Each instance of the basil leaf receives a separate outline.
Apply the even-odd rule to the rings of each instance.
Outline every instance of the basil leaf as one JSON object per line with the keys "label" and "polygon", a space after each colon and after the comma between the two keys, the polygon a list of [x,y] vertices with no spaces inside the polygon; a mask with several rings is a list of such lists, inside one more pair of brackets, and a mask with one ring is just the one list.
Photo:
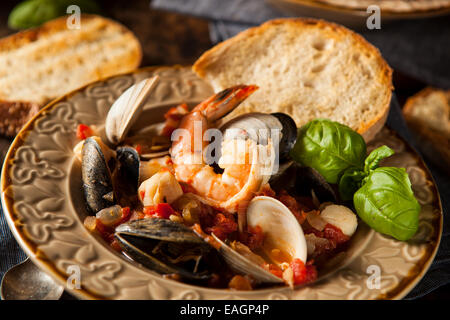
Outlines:
{"label": "basil leaf", "polygon": [[76,5],[80,7],[82,13],[99,13],[99,6],[93,0],[29,0],[20,3],[12,10],[8,18],[8,26],[13,29],[25,29],[38,26],[45,22],[66,14],[67,7],[71,5]]}
{"label": "basil leaf", "polygon": [[399,240],[408,240],[415,234],[418,228],[418,217],[421,208],[415,197],[411,188],[411,184],[407,174],[404,168],[384,167],[374,169],[365,180],[364,185],[355,193],[353,198],[355,208],[360,218],[375,230],[381,233],[389,235]]}
{"label": "basil leaf", "polygon": [[390,148],[388,146],[384,145],[372,151],[366,159],[365,162],[364,167],[364,171],[368,174],[379,166],[380,161],[394,154],[394,151]]}
{"label": "basil leaf", "polygon": [[299,130],[299,134],[296,143],[290,153],[291,158],[303,165],[311,167],[315,169],[325,178],[328,183],[337,183],[345,170],[351,167],[362,170],[366,153],[366,145],[362,136],[347,126],[325,119],[316,119],[306,124]]}
{"label": "basil leaf", "polygon": [[355,192],[361,187],[362,181],[366,176],[366,173],[362,171],[352,168],[348,168],[341,177],[339,181],[339,186],[338,184],[340,196],[342,200],[347,201],[352,199]]}

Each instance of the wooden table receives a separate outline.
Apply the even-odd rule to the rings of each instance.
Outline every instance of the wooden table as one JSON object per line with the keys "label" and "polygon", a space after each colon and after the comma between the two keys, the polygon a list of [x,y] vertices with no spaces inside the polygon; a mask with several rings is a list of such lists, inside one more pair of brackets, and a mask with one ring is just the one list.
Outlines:
{"label": "wooden table", "polygon": [[[154,10],[149,8],[149,0],[120,1],[116,0],[99,0],[104,15],[121,22],[136,34],[143,47],[143,60],[141,66],[160,65],[171,65],[175,64],[190,65],[206,50],[212,46],[209,36],[208,21],[188,16]],[[394,84],[400,105],[410,96],[423,88],[426,84],[394,71]],[[7,18],[10,11],[18,1],[0,1],[0,38],[15,32],[7,27]],[[421,299],[450,298],[450,284],[427,295]],[[11,138],[0,137],[0,164],[3,163],[4,156],[12,140]],[[69,294],[64,297],[70,298]]]}

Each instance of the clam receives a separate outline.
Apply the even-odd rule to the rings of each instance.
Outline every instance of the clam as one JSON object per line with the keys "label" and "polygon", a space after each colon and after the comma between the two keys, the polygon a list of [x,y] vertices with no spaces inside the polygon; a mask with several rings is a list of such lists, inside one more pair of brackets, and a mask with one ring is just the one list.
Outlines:
{"label": "clam", "polygon": [[166,219],[152,218],[148,218],[133,221],[119,225],[115,230],[115,236],[124,252],[128,256],[133,260],[152,270],[162,274],[176,274],[185,279],[192,280],[204,280],[210,278],[209,267],[209,263],[215,263],[214,259],[218,257],[210,245],[205,242],[202,238],[198,236],[189,228],[180,223]]}
{"label": "clam", "polygon": [[84,141],[81,153],[82,161],[81,170],[82,168],[82,175],[83,189],[88,210],[92,213],[96,213],[101,210],[113,206],[115,203],[115,198],[113,185],[111,171],[108,165],[108,161],[111,156],[112,151],[102,143],[100,139],[95,137],[89,137]]}
{"label": "clam", "polygon": [[[264,243],[257,253],[269,263],[277,265],[281,267],[295,259],[299,259],[305,263],[307,258],[307,249],[305,237],[301,227],[292,213],[283,203],[271,197],[259,196],[253,199],[250,203],[247,210],[247,225],[254,228],[259,226],[264,234]],[[219,250],[230,268],[239,273],[251,275],[256,281],[267,283],[282,283],[283,280],[269,272],[259,265],[256,260],[239,253],[213,235],[217,241],[221,244]]]}
{"label": "clam", "polygon": [[129,130],[141,113],[143,104],[148,96],[154,89],[159,79],[158,75],[153,77],[145,79],[129,88],[114,102],[106,117],[105,128],[106,137],[110,143],[115,145],[123,141]]}
{"label": "clam", "polygon": [[220,129],[224,134],[224,139],[233,139],[238,138],[251,139],[263,145],[267,144],[268,139],[271,138],[275,148],[278,148],[280,161],[286,160],[288,158],[289,152],[295,144],[297,136],[297,128],[294,120],[289,115],[282,113],[274,113],[270,114],[260,113],[248,113],[237,117],[222,125]]}

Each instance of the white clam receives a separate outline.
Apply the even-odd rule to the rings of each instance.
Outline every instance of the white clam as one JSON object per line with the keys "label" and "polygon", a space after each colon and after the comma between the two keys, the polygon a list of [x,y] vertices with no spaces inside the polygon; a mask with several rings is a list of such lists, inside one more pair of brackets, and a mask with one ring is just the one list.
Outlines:
{"label": "white clam", "polygon": [[263,249],[268,257],[277,264],[280,264],[287,261],[279,261],[272,251],[277,249],[281,250],[293,260],[297,258],[306,264],[307,254],[307,248],[305,239],[302,228],[290,210],[281,202],[271,197],[263,196],[258,196],[251,201],[247,210],[247,220],[248,226],[253,228],[257,226],[261,227],[265,236]]}
{"label": "white clam", "polygon": [[[292,212],[282,203],[274,198],[263,196],[257,196],[250,203],[247,210],[247,222],[248,226],[253,227],[259,226],[262,230],[264,234],[263,254],[268,262],[281,266],[286,264],[297,258],[306,263],[307,255],[307,250],[306,241],[301,227]],[[270,283],[282,283],[283,279],[277,277],[246,257],[237,252],[213,235],[213,236],[221,245],[220,250],[225,260],[232,269],[239,273],[251,275],[256,281]]]}
{"label": "white clam", "polygon": [[231,269],[239,273],[252,276],[255,281],[266,283],[283,283],[282,279],[274,275],[260,266],[256,264],[239,253],[226,244],[218,238],[212,233],[213,238],[220,244],[220,251],[225,260]]}
{"label": "white clam", "polygon": [[127,89],[114,103],[108,113],[105,124],[105,130],[106,136],[110,143],[117,144],[123,140],[134,123],[141,113],[143,104],[148,96],[154,89],[159,79],[158,75],[153,77],[143,80]]}

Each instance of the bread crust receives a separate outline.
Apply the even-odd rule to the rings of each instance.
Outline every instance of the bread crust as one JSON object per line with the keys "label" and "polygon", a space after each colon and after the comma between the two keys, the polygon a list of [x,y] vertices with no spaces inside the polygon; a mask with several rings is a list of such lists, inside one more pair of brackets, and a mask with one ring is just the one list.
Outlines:
{"label": "bread crust", "polygon": [[378,5],[383,13],[403,14],[412,13],[425,13],[427,12],[441,10],[450,8],[450,2],[446,0],[372,0],[311,0],[314,2],[326,4],[336,7],[341,8],[356,9],[365,11],[370,5]]}
{"label": "bread crust", "polygon": [[413,109],[422,107],[420,100],[427,98],[430,95],[437,92],[442,93],[446,96],[448,109],[450,109],[450,90],[445,91],[431,87],[427,87],[408,99],[405,104],[403,110],[403,114],[407,123],[420,147],[432,162],[449,172],[450,172],[450,133],[445,131],[445,129],[439,131],[427,125],[427,119],[423,118],[419,119],[413,116]]}
{"label": "bread crust", "polygon": [[[21,31],[6,37],[0,39],[0,51],[7,51],[16,49],[39,39],[67,29],[67,16],[63,16],[47,22],[38,27]],[[142,48],[138,39],[131,31],[121,24],[111,19],[92,14],[81,14],[81,25],[87,22],[96,20],[100,21],[106,25],[108,24],[116,28],[125,34],[129,35],[136,44],[137,49],[133,54],[132,60],[135,61],[136,67],[138,67],[142,59]]]}
{"label": "bread crust", "polygon": [[[95,72],[88,76],[89,82],[80,82],[80,86],[100,79],[118,73],[128,72],[135,69],[140,65],[142,58],[142,48],[136,36],[129,30],[121,24],[110,19],[95,15],[87,14],[81,14],[81,28],[83,23],[94,22],[98,22],[100,30],[103,28],[114,28],[114,32],[121,33],[126,41],[131,43],[130,48],[124,58],[119,61],[110,60],[104,62],[96,67]],[[0,119],[0,134],[8,136],[14,136],[27,121],[41,108],[47,103],[58,97],[51,94],[49,94],[47,99],[39,99],[39,101],[26,101],[22,100],[18,101],[9,99],[8,96],[2,93],[0,87],[0,113],[2,116]],[[67,30],[67,17],[64,16],[45,23],[39,27],[22,31],[7,37],[0,39],[0,52],[14,51],[31,44],[40,39],[44,39],[60,32]],[[84,42],[86,37],[81,37],[80,43]],[[124,66],[125,70],[119,70],[118,66]]]}
{"label": "bread crust", "polygon": [[380,51],[361,36],[343,26],[330,22],[309,18],[283,18],[269,21],[259,26],[248,29],[240,33],[234,37],[219,44],[204,53],[193,65],[193,69],[201,78],[205,78],[207,69],[209,65],[214,63],[219,58],[221,54],[226,54],[227,49],[236,43],[241,41],[264,33],[268,29],[279,24],[288,24],[296,28],[312,27],[317,28],[325,32],[327,36],[338,40],[350,36],[362,51],[370,52],[376,58],[379,68],[379,72],[377,76],[381,81],[382,84],[388,88],[387,93],[383,98],[383,103],[379,107],[379,111],[377,115],[367,123],[361,123],[357,131],[363,136],[366,141],[370,141],[384,125],[388,116],[393,87],[392,80],[392,70],[381,55]]}

